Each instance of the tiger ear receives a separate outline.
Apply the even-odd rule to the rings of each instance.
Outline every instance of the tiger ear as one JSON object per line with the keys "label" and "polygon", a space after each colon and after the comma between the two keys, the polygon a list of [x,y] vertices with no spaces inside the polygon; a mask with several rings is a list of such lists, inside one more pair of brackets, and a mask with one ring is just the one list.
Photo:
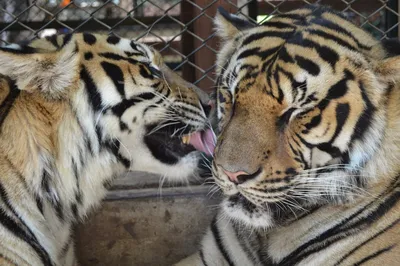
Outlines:
{"label": "tiger ear", "polygon": [[225,40],[229,40],[233,38],[235,35],[244,30],[252,28],[256,26],[256,25],[249,21],[241,18],[235,15],[229,13],[224,9],[222,7],[218,7],[218,10],[216,15],[214,19],[214,24],[215,24],[218,36]]}
{"label": "tiger ear", "polygon": [[390,57],[379,62],[377,64],[375,67],[375,72],[379,77],[388,82],[400,82],[400,56],[393,56],[395,57]]}
{"label": "tiger ear", "polygon": [[375,49],[375,53],[380,54],[384,53],[384,59],[376,62],[374,66],[374,71],[379,77],[385,81],[390,82],[400,82],[400,41],[397,39],[385,39],[372,47],[373,54]]}
{"label": "tiger ear", "polygon": [[53,97],[59,97],[64,93],[66,88],[72,85],[78,79],[78,65],[79,59],[75,43],[71,42],[54,52],[40,53],[29,47],[23,47],[19,49],[8,47],[4,47],[0,48],[0,74],[7,76],[16,81],[16,84],[20,90],[32,91],[39,90]]}

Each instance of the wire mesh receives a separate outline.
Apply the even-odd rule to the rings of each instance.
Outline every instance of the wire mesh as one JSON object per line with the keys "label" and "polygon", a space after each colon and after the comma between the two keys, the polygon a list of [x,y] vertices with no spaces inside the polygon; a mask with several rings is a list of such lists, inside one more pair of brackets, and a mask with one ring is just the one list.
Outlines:
{"label": "wire mesh", "polygon": [[218,42],[213,29],[212,20],[218,6],[222,6],[229,11],[240,15],[255,22],[261,23],[271,15],[288,11],[309,4],[325,4],[344,13],[354,22],[370,32],[378,39],[398,36],[399,13],[398,8],[398,0],[267,0],[74,0],[0,0],[0,45],[24,41],[59,33],[90,31],[114,35],[140,41],[153,46],[162,52],[168,65],[183,75],[184,78],[207,90],[211,89],[214,83],[215,56],[218,49]]}

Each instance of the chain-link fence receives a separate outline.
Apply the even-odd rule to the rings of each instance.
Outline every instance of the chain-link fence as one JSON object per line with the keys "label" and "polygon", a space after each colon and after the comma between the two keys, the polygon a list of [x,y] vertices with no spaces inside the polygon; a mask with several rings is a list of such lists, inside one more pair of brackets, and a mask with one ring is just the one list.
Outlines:
{"label": "chain-link fence", "polygon": [[309,4],[325,4],[345,13],[355,22],[372,33],[378,38],[398,37],[398,0],[267,0],[74,0],[0,0],[0,45],[27,40],[57,33],[78,32],[85,31],[100,32],[137,40],[150,44],[162,52],[168,65],[182,74],[184,78],[196,84],[206,90],[210,89],[214,84],[215,55],[218,48],[218,42],[213,29],[212,20],[219,5],[231,12],[240,14],[256,22],[261,23],[271,15],[291,10]]}

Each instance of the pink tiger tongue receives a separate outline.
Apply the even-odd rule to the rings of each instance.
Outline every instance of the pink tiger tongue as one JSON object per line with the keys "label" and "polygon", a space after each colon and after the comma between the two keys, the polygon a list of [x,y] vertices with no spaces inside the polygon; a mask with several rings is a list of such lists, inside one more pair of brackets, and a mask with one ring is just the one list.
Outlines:
{"label": "pink tiger tongue", "polygon": [[195,149],[205,153],[208,155],[212,155],[213,154],[216,142],[214,132],[210,129],[205,130],[207,131],[202,131],[193,133],[190,137],[190,141],[189,142]]}

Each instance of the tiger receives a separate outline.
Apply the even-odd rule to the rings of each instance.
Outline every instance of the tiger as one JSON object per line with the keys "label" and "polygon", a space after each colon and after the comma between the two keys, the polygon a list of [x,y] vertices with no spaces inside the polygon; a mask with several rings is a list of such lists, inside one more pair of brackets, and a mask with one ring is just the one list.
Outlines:
{"label": "tiger", "polygon": [[400,104],[400,44],[398,40],[390,39],[379,41],[341,14],[325,6],[311,5],[298,9],[269,17],[265,23],[257,25],[220,8],[215,18],[215,25],[222,44],[217,56],[217,88],[216,92],[217,139],[212,166],[213,178],[223,195],[220,207],[201,243],[199,251],[176,265],[248,266],[253,265],[283,266],[296,265],[399,265],[400,261]]}
{"label": "tiger", "polygon": [[207,116],[211,109],[209,95],[182,78],[165,64],[160,53],[148,45],[111,35],[103,35],[88,33],[74,33],[47,37],[25,43],[5,46],[0,49],[0,265],[77,265],[75,254],[72,228],[100,204],[114,178],[128,171],[142,171],[163,175],[167,180],[183,182],[201,173],[199,165],[203,155],[211,154],[213,135]]}

